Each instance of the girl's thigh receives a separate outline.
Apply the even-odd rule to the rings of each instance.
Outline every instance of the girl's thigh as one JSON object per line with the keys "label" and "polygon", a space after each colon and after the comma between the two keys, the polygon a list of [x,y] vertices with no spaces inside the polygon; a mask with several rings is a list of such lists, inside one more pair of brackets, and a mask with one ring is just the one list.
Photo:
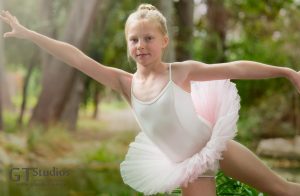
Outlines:
{"label": "girl's thigh", "polygon": [[242,145],[237,142],[233,141],[229,141],[227,145],[227,150],[223,154],[223,160],[220,161],[221,170],[223,170],[225,174],[249,185],[263,192],[268,193],[272,195],[282,195],[281,192],[285,192],[287,190],[283,190],[287,187],[287,182],[282,178],[272,171],[253,153],[248,149]]}
{"label": "girl's thigh", "polygon": [[215,178],[213,177],[202,177],[200,178],[199,178],[192,183],[189,183],[187,187],[181,187],[182,191],[182,196],[215,196],[216,194],[216,187]]}

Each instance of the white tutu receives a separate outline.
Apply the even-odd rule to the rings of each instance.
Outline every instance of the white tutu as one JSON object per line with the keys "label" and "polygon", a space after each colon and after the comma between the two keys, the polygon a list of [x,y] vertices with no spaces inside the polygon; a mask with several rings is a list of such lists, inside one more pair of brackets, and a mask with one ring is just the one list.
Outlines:
{"label": "white tutu", "polygon": [[222,153],[226,148],[226,143],[234,138],[237,129],[236,125],[238,118],[238,113],[240,106],[240,99],[235,84],[227,80],[217,80],[219,81],[191,82],[191,95],[197,114],[208,121],[213,125],[211,137],[204,148],[198,150],[199,152],[181,162],[172,162],[142,131],[137,135],[134,142],[129,145],[129,150],[124,161],[120,164],[121,175],[125,183],[138,191],[142,192],[147,195],[159,193],[170,192],[181,186],[186,186],[189,182],[193,182],[194,180],[208,171],[217,171],[219,164],[219,160],[222,159]]}

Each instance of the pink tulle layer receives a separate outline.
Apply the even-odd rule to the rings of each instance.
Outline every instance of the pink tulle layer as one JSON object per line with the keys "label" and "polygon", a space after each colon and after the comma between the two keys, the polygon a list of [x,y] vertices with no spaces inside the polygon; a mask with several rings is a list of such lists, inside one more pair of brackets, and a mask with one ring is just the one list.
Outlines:
{"label": "pink tulle layer", "polygon": [[124,182],[136,190],[148,195],[159,193],[170,192],[181,186],[185,186],[208,171],[218,171],[219,162],[222,158],[222,153],[226,148],[226,143],[234,138],[237,129],[236,124],[239,116],[240,100],[235,84],[227,80],[216,80],[218,81],[191,82],[191,96],[197,113],[208,121],[213,125],[211,138],[207,143],[205,147],[191,157],[181,162],[177,163],[171,162],[149,138],[142,132],[137,135],[134,142],[129,145],[129,149],[124,161],[120,165],[121,174]]}

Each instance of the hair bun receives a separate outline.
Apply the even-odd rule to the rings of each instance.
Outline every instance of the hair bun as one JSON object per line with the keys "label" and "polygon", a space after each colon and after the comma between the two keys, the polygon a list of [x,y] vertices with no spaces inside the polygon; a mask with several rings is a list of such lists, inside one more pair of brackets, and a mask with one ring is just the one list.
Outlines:
{"label": "hair bun", "polygon": [[146,10],[150,11],[152,10],[156,10],[158,9],[154,6],[150,4],[141,4],[138,8],[138,10]]}

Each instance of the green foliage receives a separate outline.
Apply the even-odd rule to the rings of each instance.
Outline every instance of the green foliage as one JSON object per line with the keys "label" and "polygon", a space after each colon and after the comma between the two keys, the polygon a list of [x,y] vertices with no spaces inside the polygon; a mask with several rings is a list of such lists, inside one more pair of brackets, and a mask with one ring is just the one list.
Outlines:
{"label": "green foliage", "polygon": [[68,151],[72,148],[72,142],[70,133],[63,127],[58,125],[47,129],[47,131],[44,127],[40,126],[32,126],[30,130],[26,130],[27,132],[27,145],[29,150],[33,152],[39,156],[46,157],[54,157],[63,154]]}
{"label": "green foliage", "polygon": [[17,120],[17,116],[12,112],[5,111],[3,116],[4,122],[4,131],[8,133],[15,133],[20,131],[20,127],[18,126],[16,122]]}
{"label": "green foliage", "polygon": [[101,164],[103,163],[116,164],[118,165],[124,158],[128,148],[130,142],[132,142],[133,138],[134,138],[136,133],[131,131],[123,131],[106,140],[101,141],[99,148],[98,149],[90,153],[86,153],[88,154],[83,158],[85,159],[87,163],[96,163],[94,162]]}
{"label": "green foliage", "polygon": [[237,196],[239,195],[244,196],[264,196],[265,194],[259,192],[249,186],[244,184],[229,177],[225,176],[223,172],[218,172],[216,179],[217,183],[217,195],[220,196],[230,195]]}
{"label": "green foliage", "polygon": [[[230,195],[235,196],[266,196],[266,194],[261,193],[249,186],[231,178],[226,176],[223,172],[219,171],[216,177],[216,182],[217,186],[216,188],[217,196],[226,196]],[[182,192],[181,189],[177,188],[172,193],[172,195],[176,196],[177,195],[181,195]]]}
{"label": "green foliage", "polygon": [[111,150],[108,150],[106,145],[102,145],[96,152],[91,155],[86,155],[88,156],[88,160],[99,161],[97,162],[106,163],[110,163],[118,161],[121,161],[119,160],[117,155],[111,152]]}

